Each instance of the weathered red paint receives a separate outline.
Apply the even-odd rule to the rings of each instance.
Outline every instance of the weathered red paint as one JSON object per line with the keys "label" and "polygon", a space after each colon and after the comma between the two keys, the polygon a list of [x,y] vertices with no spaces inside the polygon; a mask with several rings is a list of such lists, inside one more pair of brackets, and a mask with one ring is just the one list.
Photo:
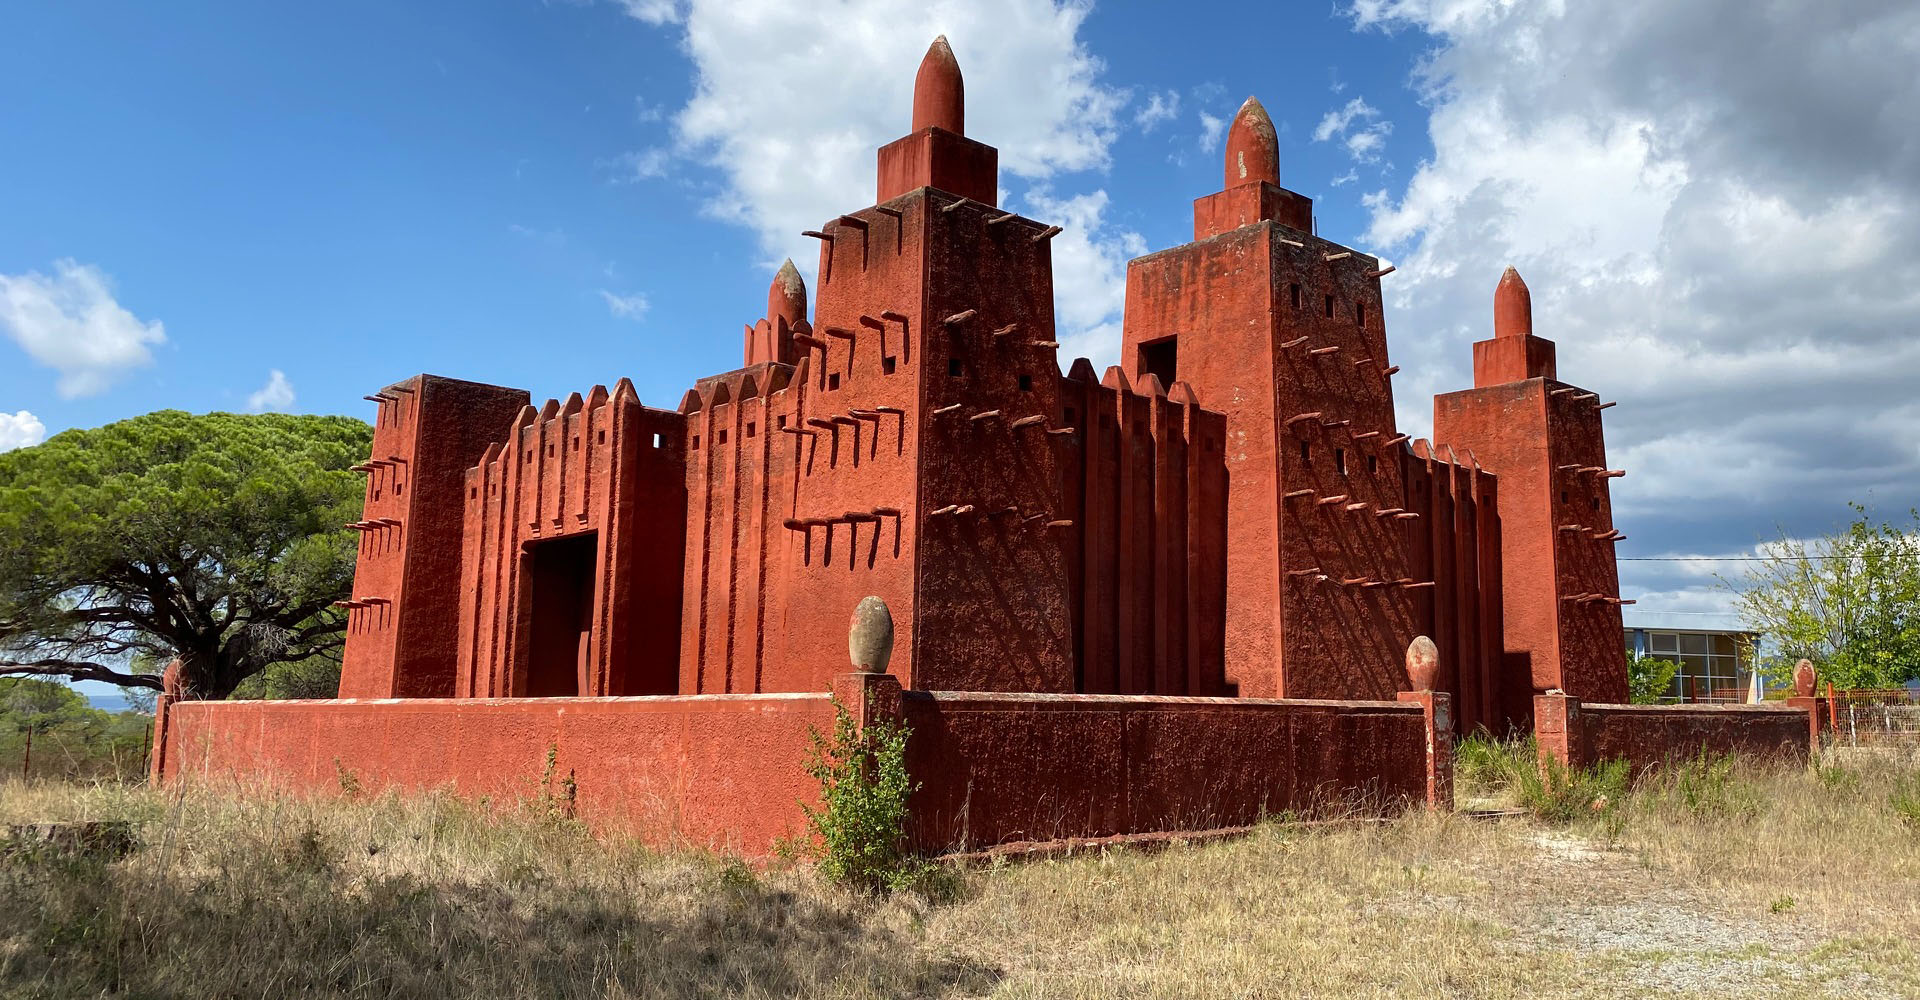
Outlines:
{"label": "weathered red paint", "polygon": [[1536,737],[1542,759],[1552,758],[1576,768],[1616,759],[1628,761],[1636,774],[1666,763],[1690,760],[1701,754],[1732,754],[1751,759],[1805,763],[1815,745],[1819,707],[1813,704],[1763,705],[1656,705],[1584,704],[1565,694],[1548,694],[1535,697]]}
{"label": "weathered red paint", "polygon": [[[822,224],[815,308],[790,261],[772,280],[764,316],[744,328],[741,369],[698,379],[673,411],[643,406],[627,380],[535,407],[525,391],[419,375],[380,394],[341,691],[344,702],[162,706],[157,777],[262,767],[325,786],[336,758],[372,783],[514,789],[550,744],[578,774],[584,811],[611,816],[667,801],[691,836],[757,850],[796,819],[807,727],[826,721],[828,690],[862,723],[901,717],[911,726],[919,844],[935,847],[1233,824],[1331,799],[1448,801],[1453,731],[1525,725],[1541,692],[1624,701],[1625,675],[1599,404],[1555,379],[1552,343],[1532,335],[1529,292],[1510,269],[1495,293],[1495,337],[1475,345],[1475,388],[1436,398],[1435,444],[1397,433],[1377,260],[1315,235],[1312,200],[1279,186],[1277,131],[1251,98],[1228,129],[1223,189],[1194,201],[1194,241],[1130,262],[1121,365],[1099,374],[1083,358],[1059,373],[1049,226],[997,208],[997,150],[964,135],[964,81],[943,38],[920,66],[910,134],[878,150],[877,203]],[[1668,747],[1755,729],[1745,716],[1664,716],[1589,706],[1593,732],[1560,721],[1562,750],[1609,752],[1641,737]],[[886,601],[894,642],[846,641],[843,622],[871,594]]]}

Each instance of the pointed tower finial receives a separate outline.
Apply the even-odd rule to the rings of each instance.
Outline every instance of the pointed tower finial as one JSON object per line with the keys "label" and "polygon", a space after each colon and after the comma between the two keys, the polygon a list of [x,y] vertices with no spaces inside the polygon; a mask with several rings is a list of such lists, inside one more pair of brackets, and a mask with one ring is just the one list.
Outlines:
{"label": "pointed tower finial", "polygon": [[1508,266],[1504,272],[1496,288],[1494,308],[1494,334],[1495,338],[1512,337],[1524,337],[1532,334],[1531,319],[1531,302],[1529,289],[1514,267]]}
{"label": "pointed tower finial", "polygon": [[802,278],[790,257],[782,265],[770,284],[766,319],[771,323],[779,319],[785,319],[789,327],[793,327],[806,320],[808,308],[807,292]]}
{"label": "pointed tower finial", "polygon": [[936,127],[964,136],[964,89],[960,69],[946,38],[942,35],[934,40],[922,61],[915,80],[911,132],[918,132],[929,127]]}
{"label": "pointed tower finial", "polygon": [[1257,99],[1250,95],[1240,108],[1227,131],[1225,146],[1225,187],[1230,188],[1257,181],[1279,184],[1279,163],[1276,132],[1270,117]]}

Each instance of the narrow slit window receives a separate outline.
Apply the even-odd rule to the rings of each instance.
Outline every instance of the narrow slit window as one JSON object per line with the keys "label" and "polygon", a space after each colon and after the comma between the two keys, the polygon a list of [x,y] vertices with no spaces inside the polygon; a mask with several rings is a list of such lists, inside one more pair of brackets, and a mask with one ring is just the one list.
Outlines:
{"label": "narrow slit window", "polygon": [[606,441],[606,431],[602,430],[597,433],[597,444],[605,445]]}
{"label": "narrow slit window", "polygon": [[777,428],[784,429],[787,425],[787,415],[777,415]]}
{"label": "narrow slit window", "polygon": [[725,429],[722,429],[717,432],[717,443],[723,445],[728,442],[728,436],[729,432]]}
{"label": "narrow slit window", "polygon": [[572,440],[572,444],[573,450],[578,451],[581,449],[582,440],[580,436],[575,436]]}
{"label": "narrow slit window", "polygon": [[1291,297],[1291,307],[1297,310],[1301,307],[1301,287],[1297,282],[1290,285]]}
{"label": "narrow slit window", "polygon": [[700,448],[701,439],[699,435],[694,435],[691,440],[691,450],[698,451]]}
{"label": "narrow slit window", "polygon": [[1344,449],[1335,448],[1335,461],[1337,474],[1346,475],[1347,469],[1345,460]]}
{"label": "narrow slit window", "polygon": [[896,357],[888,356],[883,358],[882,366],[883,370],[883,374],[890,375],[895,373],[896,369]]}
{"label": "narrow slit window", "polygon": [[1072,424],[1076,418],[1076,412],[1074,407],[1067,407],[1065,410],[1065,419],[1067,423]]}
{"label": "narrow slit window", "polygon": [[948,358],[948,373],[950,377],[962,377],[962,363],[960,359],[956,357]]}
{"label": "narrow slit window", "polygon": [[840,386],[840,375],[837,373],[831,373],[828,377],[828,390],[837,390]]}
{"label": "narrow slit window", "polygon": [[[651,447],[657,449],[662,446],[662,435],[658,433],[651,434]],[[698,440],[697,435],[694,440],[696,449]]]}
{"label": "narrow slit window", "polygon": [[1377,472],[1377,457],[1370,454],[1367,458],[1367,465],[1369,474]]}
{"label": "narrow slit window", "polygon": [[1303,467],[1311,468],[1311,447],[1310,442],[1303,440],[1299,442],[1300,460]]}
{"label": "narrow slit window", "polygon": [[1356,303],[1355,307],[1356,325],[1364,327],[1366,320],[1366,305],[1363,303]]}
{"label": "narrow slit window", "polygon": [[746,437],[751,439],[756,437],[757,428],[757,424],[753,422],[749,422],[746,426]]}
{"label": "narrow slit window", "polygon": [[1324,298],[1324,308],[1325,316],[1329,318],[1333,317],[1335,313],[1335,300],[1333,295],[1326,295]]}
{"label": "narrow slit window", "polygon": [[1018,376],[1018,387],[1021,392],[1030,392],[1032,389],[1032,377],[1028,374],[1022,374]]}

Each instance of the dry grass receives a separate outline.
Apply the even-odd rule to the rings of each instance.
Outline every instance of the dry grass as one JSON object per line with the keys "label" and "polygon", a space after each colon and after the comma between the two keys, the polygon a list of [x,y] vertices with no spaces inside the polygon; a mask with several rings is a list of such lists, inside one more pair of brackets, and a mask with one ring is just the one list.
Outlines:
{"label": "dry grass", "polygon": [[759,872],[726,860],[597,839],[536,809],[494,816],[447,797],[310,800],[257,791],[198,789],[177,797],[140,788],[47,785],[0,788],[0,820],[132,819],[145,845],[119,862],[19,851],[0,861],[0,992],[10,996],[273,997],[1007,996],[1012,997],[1406,996],[1637,996],[1656,991],[1718,997],[1920,996],[1920,833],[1888,804],[1901,775],[1893,766],[1863,764],[1832,772],[1738,772],[1704,791],[1665,780],[1635,791],[1618,820],[1564,826],[1414,814],[1385,825],[1302,828],[1272,824],[1244,841],[1023,864],[965,874],[959,899],[935,904],[912,894],[874,901],[818,884],[808,869]]}

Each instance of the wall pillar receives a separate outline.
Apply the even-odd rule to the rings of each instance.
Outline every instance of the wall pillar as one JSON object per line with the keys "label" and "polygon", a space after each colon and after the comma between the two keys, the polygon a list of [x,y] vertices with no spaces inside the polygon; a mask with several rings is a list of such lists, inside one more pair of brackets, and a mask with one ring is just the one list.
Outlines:
{"label": "wall pillar", "polygon": [[1453,716],[1450,693],[1430,690],[1398,692],[1397,701],[1418,703],[1424,710],[1426,753],[1426,799],[1428,808],[1451,810],[1453,803]]}
{"label": "wall pillar", "polygon": [[1579,700],[1558,691],[1534,696],[1534,726],[1540,761],[1543,768],[1550,757],[1570,768],[1582,768],[1587,764],[1579,710]]}
{"label": "wall pillar", "polygon": [[902,686],[895,675],[883,673],[849,672],[836,675],[831,682],[832,697],[853,719],[857,729],[862,731],[875,722],[899,722],[903,719]]}

